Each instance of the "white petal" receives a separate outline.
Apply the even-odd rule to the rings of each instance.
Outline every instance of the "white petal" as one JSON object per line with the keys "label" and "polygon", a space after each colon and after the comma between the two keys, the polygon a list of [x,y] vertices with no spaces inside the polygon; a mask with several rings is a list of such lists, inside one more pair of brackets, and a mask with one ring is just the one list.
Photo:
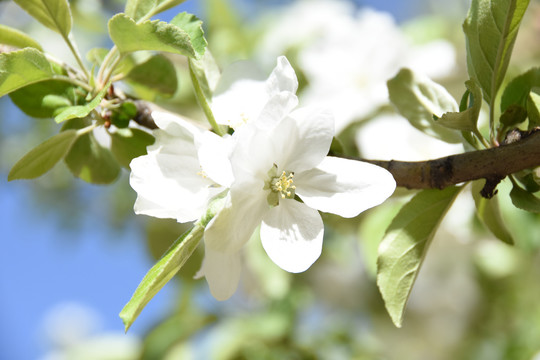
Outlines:
{"label": "white petal", "polygon": [[193,124],[188,121],[188,119],[184,118],[168,112],[156,111],[152,111],[152,117],[157,126],[169,134],[174,136],[183,138],[187,140],[193,139],[194,135],[203,131]]}
{"label": "white petal", "polygon": [[[188,144],[184,142],[185,147],[175,148],[176,154],[171,154],[161,150],[166,150],[170,146],[164,145],[158,150],[152,150],[148,154],[132,160],[131,164],[130,185],[136,191],[138,196],[135,205],[135,213],[142,214],[163,218],[174,218],[181,222],[189,222],[199,218],[206,207],[208,200],[223,189],[215,187],[209,187],[214,183],[198,174],[200,169],[193,144]],[[185,154],[179,153],[182,148]]]}
{"label": "white petal", "polygon": [[230,158],[231,164],[236,185],[243,184],[247,182],[259,182],[259,184],[254,184],[254,186],[262,188],[268,172],[272,167],[275,160],[275,156],[272,135],[269,131],[259,128],[254,122],[237,130],[233,135],[235,145]]}
{"label": "white petal", "polygon": [[326,157],[317,168],[300,173],[295,174],[294,183],[296,187],[296,193],[308,206],[326,212],[330,212],[345,217],[353,217],[365,210],[380,204],[384,201],[394,192],[396,185],[394,178],[387,170],[375,165],[363,162],[333,157]]}
{"label": "white petal", "polygon": [[273,152],[278,159],[277,164],[280,170],[299,172],[312,168],[318,165],[328,153],[334,133],[334,121],[332,115],[328,112],[319,108],[311,107],[298,109],[293,112],[276,126],[271,137],[274,143],[274,147]]}
{"label": "white petal", "polygon": [[261,187],[261,191],[254,193],[243,192],[242,189],[231,188],[225,206],[208,224],[205,231],[205,243],[207,248],[211,248],[216,251],[233,253],[239,251],[250,238],[256,228],[260,223],[264,215],[268,210],[268,205],[266,199],[266,194]]}
{"label": "white petal", "polygon": [[298,86],[298,81],[294,70],[285,56],[280,56],[277,60],[277,65],[272,72],[266,82],[267,91],[270,96],[272,96],[280,92],[286,91],[295,94],[297,90]]}
{"label": "white petal", "polygon": [[265,105],[256,121],[257,126],[266,130],[270,129],[273,127],[293,110],[298,104],[298,99],[295,94],[287,91],[283,91],[272,96]]}
{"label": "white petal", "polygon": [[232,296],[238,287],[241,271],[241,257],[239,252],[231,253],[224,253],[205,247],[205,255],[201,270],[197,273],[198,276],[203,275],[205,276],[212,294],[217,300],[221,301],[226,300]]}
{"label": "white petal", "polygon": [[320,256],[322,249],[323,236],[324,228],[322,220],[318,212],[299,202],[287,199],[280,201],[279,205],[271,209],[265,216],[261,225],[260,234],[263,247],[272,261],[284,270],[295,273],[302,272],[308,269]]}
{"label": "white petal", "polygon": [[221,137],[209,131],[206,131],[195,137],[195,142],[197,146],[200,165],[205,175],[209,177],[217,183],[225,187],[230,187],[234,178],[229,158],[232,150],[233,138],[229,136]]}

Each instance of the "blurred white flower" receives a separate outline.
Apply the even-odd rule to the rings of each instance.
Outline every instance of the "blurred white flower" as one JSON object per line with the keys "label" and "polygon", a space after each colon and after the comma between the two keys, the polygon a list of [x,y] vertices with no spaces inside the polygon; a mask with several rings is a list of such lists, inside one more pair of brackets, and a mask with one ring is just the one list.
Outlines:
{"label": "blurred white flower", "polygon": [[277,20],[274,28],[270,29],[260,50],[262,54],[276,51],[275,43],[284,43],[279,49],[284,53],[293,46],[297,46],[298,62],[308,81],[308,86],[302,94],[302,101],[306,104],[314,103],[332,109],[336,118],[336,133],[340,133],[352,121],[368,117],[381,106],[388,103],[388,94],[385,82],[395,75],[401,67],[407,67],[433,78],[448,75],[455,65],[455,53],[451,44],[441,39],[424,45],[413,45],[389,14],[367,9],[356,11],[350,2],[330,0],[317,0],[315,1],[301,1],[283,12],[282,21]]}
{"label": "blurred white flower", "polygon": [[369,159],[388,160],[415,161],[422,161],[451,155],[463,152],[463,145],[459,144],[450,144],[430,136],[411,126],[408,120],[398,115],[381,115],[365,123],[356,134],[356,144],[363,158]]}
{"label": "blurred white flower", "polygon": [[[392,194],[396,184],[390,173],[379,167],[367,163],[326,156],[334,135],[334,124],[332,116],[328,112],[306,108],[296,110],[283,116],[283,111],[275,111],[277,106],[287,107],[289,102],[284,98],[281,104],[276,102],[274,107],[266,107],[258,120],[239,129],[237,141],[230,157],[234,178],[225,207],[210,222],[205,232],[205,244],[206,254],[201,271],[206,277],[213,295],[220,301],[230,297],[236,289],[241,271],[240,251],[259,224],[261,241],[265,250],[274,263],[289,272],[302,272],[309,268],[321,254],[324,227],[318,211],[330,212],[345,217],[353,217],[365,210],[381,203]],[[274,126],[269,126],[266,120],[272,118]],[[297,194],[303,202],[295,200]]]}

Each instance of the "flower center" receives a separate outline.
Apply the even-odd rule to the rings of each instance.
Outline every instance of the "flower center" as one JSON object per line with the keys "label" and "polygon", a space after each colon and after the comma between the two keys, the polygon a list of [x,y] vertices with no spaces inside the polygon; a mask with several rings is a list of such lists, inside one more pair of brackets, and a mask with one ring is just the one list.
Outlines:
{"label": "flower center", "polygon": [[295,186],[293,183],[294,173],[290,172],[283,171],[279,177],[273,177],[271,180],[271,191],[278,193],[282,199],[287,198],[294,198],[295,194]]}
{"label": "flower center", "polygon": [[294,184],[294,172],[284,171],[278,176],[277,169],[277,165],[274,164],[268,173],[269,179],[265,184],[264,189],[271,191],[267,198],[267,200],[270,206],[275,206],[279,205],[279,199],[294,199],[296,186]]}

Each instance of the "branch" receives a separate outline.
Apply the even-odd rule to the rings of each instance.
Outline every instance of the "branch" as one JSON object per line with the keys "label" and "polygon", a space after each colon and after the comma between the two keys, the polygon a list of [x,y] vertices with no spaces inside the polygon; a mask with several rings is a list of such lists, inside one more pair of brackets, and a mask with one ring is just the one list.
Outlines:
{"label": "branch", "polygon": [[399,186],[411,189],[420,189],[435,188],[442,189],[448,186],[478,179],[486,179],[486,184],[481,195],[488,197],[493,196],[493,191],[499,182],[506,176],[523,170],[540,166],[540,132],[537,127],[530,132],[512,131],[514,138],[505,145],[485,150],[474,151],[426,161],[414,162],[397,161],[393,160],[388,161],[359,159],[382,167],[391,172]]}

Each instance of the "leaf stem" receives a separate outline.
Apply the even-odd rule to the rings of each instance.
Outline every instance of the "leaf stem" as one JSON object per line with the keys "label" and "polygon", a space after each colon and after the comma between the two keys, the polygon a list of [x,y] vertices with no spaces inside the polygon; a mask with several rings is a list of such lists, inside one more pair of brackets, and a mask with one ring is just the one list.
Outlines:
{"label": "leaf stem", "polygon": [[207,119],[215,133],[220,136],[223,136],[224,134],[221,128],[217,123],[214,116],[212,111],[204,94],[201,88],[199,81],[196,76],[192,68],[191,61],[188,61],[190,75],[197,100],[203,111]]}
{"label": "leaf stem", "polygon": [[77,131],[77,135],[78,137],[86,134],[90,132],[96,128],[97,128],[98,124],[96,123],[93,124],[88,126],[84,128],[78,129]]}
{"label": "leaf stem", "polygon": [[101,65],[101,66],[97,75],[97,79],[100,87],[103,87],[109,80],[116,66],[120,61],[122,57],[118,55],[118,50],[115,44],[110,50],[107,54]]}
{"label": "leaf stem", "polygon": [[74,56],[76,60],[84,75],[86,81],[90,80],[90,75],[86,67],[83,62],[75,42],[73,41],[73,37],[71,33],[67,36],[62,35],[68,46],[70,50]]}
{"label": "leaf stem", "polygon": [[87,91],[90,92],[94,91],[93,87],[83,81],[67,76],[60,75],[56,75],[52,77],[52,79],[61,81],[68,82],[81,87]]}

